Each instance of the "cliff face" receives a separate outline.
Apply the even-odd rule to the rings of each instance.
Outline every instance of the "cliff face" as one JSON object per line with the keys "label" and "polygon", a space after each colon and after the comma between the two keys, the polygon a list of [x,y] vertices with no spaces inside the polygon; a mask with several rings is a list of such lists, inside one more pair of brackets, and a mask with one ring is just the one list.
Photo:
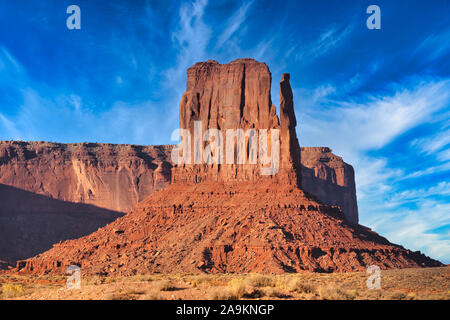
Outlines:
{"label": "cliff face", "polygon": [[41,142],[0,142],[0,183],[59,200],[77,203],[83,203],[120,212],[129,212],[137,202],[142,200],[154,191],[165,187],[170,183],[171,177],[170,146],[146,146],[122,145],[87,143],[67,144]]}
{"label": "cliff face", "polygon": [[[69,239],[73,239],[88,235],[103,226],[122,216],[122,213],[90,205],[59,200],[2,184],[0,186],[0,258],[12,264],[17,260],[28,258],[51,248],[53,244]],[[7,264],[0,262],[0,269]]]}
{"label": "cliff face", "polygon": [[[83,236],[94,231],[129,211],[138,203],[154,192],[173,183],[229,180],[250,181],[261,179],[260,170],[261,164],[249,165],[248,153],[249,143],[248,138],[245,142],[246,166],[225,163],[221,166],[185,165],[172,167],[171,154],[173,146],[143,146],[88,143],[68,144],[41,142],[0,142],[0,195],[2,202],[0,209],[1,230],[0,237],[0,258],[11,262],[29,257],[44,251],[59,241]],[[269,182],[301,184],[302,188],[325,204],[340,206],[348,222],[358,223],[358,216],[353,168],[327,148],[299,148],[295,130],[296,122],[288,73],[284,74],[280,86],[280,121],[270,98],[271,75],[266,65],[250,59],[241,59],[226,65],[221,65],[214,61],[196,64],[188,70],[188,83],[180,104],[180,127],[186,129],[194,136],[195,121],[202,121],[201,135],[209,128],[225,129],[280,129],[280,172],[275,177],[268,177]],[[237,154],[237,146],[235,142],[233,151]],[[299,174],[300,162],[302,182]],[[202,140],[202,148],[207,146]]]}
{"label": "cliff face", "polygon": [[[131,210],[136,204],[154,192],[171,184],[171,170],[170,151],[174,146],[141,146],[98,144],[60,144],[44,142],[10,142],[2,141],[0,145],[0,223],[0,259],[13,263],[17,260],[28,258],[49,249],[54,243],[87,235]],[[347,220],[356,223],[358,218],[353,168],[336,156],[327,148],[316,148],[302,147],[301,151],[302,155],[302,188],[319,199],[325,204],[341,206]]]}
{"label": "cliff face", "polygon": [[64,240],[82,237],[94,231],[130,211],[134,205],[156,190],[163,188],[170,183],[171,175],[169,157],[170,146],[152,146],[148,147],[138,146],[85,143],[79,144],[65,144],[42,142],[8,142],[2,141],[0,147],[0,258],[12,263],[19,259],[25,259],[49,249],[53,244]]}
{"label": "cliff face", "polygon": [[[300,184],[300,158],[298,142],[296,138],[292,93],[289,82],[289,75],[285,74],[280,85],[281,113],[281,123],[276,113],[276,109],[271,100],[271,74],[266,64],[250,59],[239,59],[227,64],[220,64],[214,60],[198,63],[188,69],[186,90],[181,99],[180,106],[180,128],[190,133],[191,140],[189,160],[175,167],[173,171],[173,182],[227,181],[232,180],[246,181],[275,180],[285,183]],[[221,148],[210,141],[221,141]],[[290,149],[298,151],[291,158]],[[273,140],[277,133],[280,139]],[[211,166],[204,166],[210,160]],[[210,147],[215,152],[208,152]],[[216,130],[220,130],[218,138]],[[240,134],[242,145],[238,139]],[[277,148],[278,154],[273,153]],[[240,150],[242,157],[238,155]],[[227,135],[232,133],[237,135]]]}
{"label": "cliff face", "polygon": [[[155,191],[165,187],[171,183],[171,172],[172,164],[170,154],[173,146],[142,146],[84,143],[76,144],[68,144],[41,142],[0,141],[0,184],[13,187],[57,200],[89,204],[102,208],[124,213],[128,212],[139,202]],[[325,147],[301,147],[302,188],[326,204],[340,206],[348,220],[355,223],[358,221],[358,215],[353,168]],[[28,210],[25,205],[21,208],[24,212]]]}
{"label": "cliff face", "polygon": [[301,147],[302,161],[302,188],[309,193],[315,196],[326,204],[339,206],[344,213],[347,220],[353,223],[358,223],[358,211],[354,171],[352,166],[344,162],[341,157],[334,155],[331,149],[326,147],[308,147],[310,148]]}

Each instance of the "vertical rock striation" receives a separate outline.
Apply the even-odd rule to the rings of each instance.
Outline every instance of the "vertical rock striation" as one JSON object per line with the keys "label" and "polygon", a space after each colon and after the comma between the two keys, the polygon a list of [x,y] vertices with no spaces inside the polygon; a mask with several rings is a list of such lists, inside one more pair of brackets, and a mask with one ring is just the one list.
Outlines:
{"label": "vertical rock striation", "polygon": [[[296,129],[297,123],[295,114],[292,90],[290,84],[290,74],[284,73],[280,85],[280,110],[281,132],[281,156],[282,154],[281,163],[281,170],[287,170],[286,174],[291,175],[293,171],[296,175],[289,180],[297,179],[297,185],[301,187],[301,157],[299,144],[296,133]],[[291,170],[292,167],[295,170]]]}
{"label": "vertical rock striation", "polygon": [[142,200],[154,191],[165,187],[170,183],[171,173],[170,151],[173,146],[145,146],[90,143],[63,144],[59,143],[40,142],[2,141],[0,145],[0,183],[59,200],[78,203],[85,203],[120,212],[129,212],[137,202]]}
{"label": "vertical rock striation", "polygon": [[359,222],[354,170],[352,166],[344,162],[342,158],[332,153],[331,149],[327,147],[301,147],[302,161],[302,189],[315,196],[326,204],[339,206],[345,215],[346,220],[355,224]]}
{"label": "vertical rock striation", "polygon": [[[223,65],[213,61],[198,63],[188,69],[186,91],[182,97],[180,105],[180,128],[189,131],[191,138],[191,163],[177,165],[173,171],[173,182],[231,181],[229,180],[244,181],[272,180],[298,184],[300,180],[300,156],[295,130],[296,121],[293,109],[292,93],[289,83],[289,77],[285,75],[281,83],[280,95],[283,102],[283,117],[281,125],[271,98],[271,74],[266,64],[258,62],[253,59],[239,59]],[[223,149],[219,153],[220,162],[204,165],[208,158],[203,151],[208,145],[206,131],[212,129],[221,129]],[[239,147],[234,136],[228,136],[227,130],[240,130],[245,135],[244,156],[244,166],[237,158]],[[272,143],[277,147],[276,143],[272,139],[281,129],[279,157],[273,155]],[[227,157],[228,145],[232,145],[233,161]],[[274,168],[275,174],[264,174],[263,168]],[[260,143],[261,134],[267,133],[267,139],[262,139],[265,145]],[[196,127],[200,124],[200,134],[196,134]]]}

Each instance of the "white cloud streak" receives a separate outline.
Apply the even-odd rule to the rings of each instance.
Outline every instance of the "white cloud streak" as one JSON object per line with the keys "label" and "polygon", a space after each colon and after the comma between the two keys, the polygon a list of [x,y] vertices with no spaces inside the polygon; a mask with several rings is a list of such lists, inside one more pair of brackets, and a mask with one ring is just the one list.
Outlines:
{"label": "white cloud streak", "polygon": [[246,19],[247,15],[247,13],[249,9],[253,3],[253,1],[249,1],[249,2],[243,4],[235,13],[230,19],[227,24],[227,26],[224,31],[219,37],[217,42],[216,47],[219,47],[225,44],[231,37],[240,27]]}
{"label": "white cloud streak", "polygon": [[302,61],[309,62],[327,53],[341,44],[344,39],[346,39],[353,29],[353,25],[349,25],[344,28],[336,26],[332,26],[319,35],[316,41],[303,46],[296,51],[296,60]]}
{"label": "white cloud streak", "polygon": [[[448,247],[449,239],[432,230],[449,222],[449,204],[435,197],[449,197],[449,182],[439,183],[435,186],[427,189],[421,188],[415,189],[397,185],[400,181],[450,170],[450,162],[429,167],[417,172],[411,172],[410,162],[396,168],[390,168],[390,160],[376,155],[376,151],[386,146],[409,130],[423,124],[434,121],[435,115],[444,112],[450,105],[450,79],[437,79],[428,81],[419,81],[412,85],[412,81],[394,85],[394,92],[388,95],[366,96],[355,97],[353,101],[338,101],[331,98],[342,89],[331,85],[325,85],[310,91],[303,89],[294,90],[295,101],[300,110],[298,114],[300,139],[303,145],[322,145],[329,146],[339,155],[355,167],[356,181],[361,223],[374,229],[392,241],[412,249],[424,251],[435,258],[450,260],[450,253]],[[412,145],[424,152],[435,152],[442,149],[446,144],[446,132],[441,132],[432,137],[419,139]],[[407,209],[412,204],[418,209]],[[445,158],[444,152],[440,157]]]}

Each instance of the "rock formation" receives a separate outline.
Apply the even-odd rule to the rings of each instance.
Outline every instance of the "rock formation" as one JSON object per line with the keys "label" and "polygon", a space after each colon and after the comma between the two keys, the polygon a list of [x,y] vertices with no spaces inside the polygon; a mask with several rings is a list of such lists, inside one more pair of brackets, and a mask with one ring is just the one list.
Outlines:
{"label": "rock formation", "polygon": [[[163,188],[171,183],[171,168],[170,151],[174,146],[136,146],[86,143],[82,144],[66,144],[42,142],[5,142],[0,142],[0,196],[3,200],[0,209],[0,258],[14,264],[16,260],[29,258],[50,248],[61,241],[78,238],[94,231],[115,219],[123,213],[127,213],[140,201],[155,191]],[[302,186],[306,191],[326,204],[340,206],[348,221],[357,222],[358,217],[353,169],[327,148],[316,148],[302,147]],[[38,202],[31,199],[43,199]]]}
{"label": "rock formation", "polygon": [[69,202],[90,204],[95,206],[120,212],[129,212],[135,204],[141,201],[154,191],[163,188],[169,184],[171,179],[171,171],[170,152],[173,146],[149,146],[121,145],[90,143],[64,144],[58,143],[5,141],[0,143],[0,183],[55,199]]}
{"label": "rock formation", "polygon": [[114,275],[128,275],[152,273],[231,272],[236,273],[249,272],[272,273],[311,271],[320,272],[340,272],[365,270],[372,263],[383,269],[412,267],[441,266],[439,262],[431,259],[418,252],[412,252],[390,242],[364,226],[348,224],[343,218],[339,208],[320,204],[297,188],[267,182],[256,184],[252,182],[202,182],[204,183],[175,184],[154,193],[149,198],[138,204],[132,212],[86,237],[57,244],[52,249],[29,260],[19,262],[17,266],[21,273],[64,273],[67,266],[74,264],[81,266],[83,274]]}
{"label": "rock formation", "polygon": [[297,139],[296,130],[297,123],[294,108],[293,96],[289,80],[290,80],[290,75],[285,73],[282,77],[280,84],[280,110],[281,132],[281,166],[282,170],[290,170],[291,167],[295,173],[295,177],[291,178],[297,180],[297,186],[301,187],[301,158],[300,147]]}
{"label": "rock formation", "polygon": [[[190,161],[176,166],[173,172],[173,182],[225,181],[234,180],[245,181],[276,180],[285,183],[300,183],[300,173],[294,172],[292,165],[286,166],[289,162],[300,163],[300,155],[298,151],[290,160],[289,148],[285,148],[281,139],[281,151],[278,157],[272,154],[276,145],[272,146],[275,130],[281,130],[281,134],[293,134],[292,146],[298,149],[298,144],[295,137],[295,116],[293,112],[292,92],[290,88],[288,76],[284,79],[280,93],[281,99],[286,102],[285,112],[289,113],[289,117],[284,117],[281,126],[276,113],[276,108],[272,103],[270,92],[272,76],[266,64],[250,59],[239,59],[227,64],[221,64],[212,60],[195,64],[187,72],[188,76],[186,90],[181,99],[180,108],[180,128],[189,131],[191,138],[190,149]],[[222,148],[217,149],[216,154],[207,154],[209,137],[218,133],[216,129],[220,130],[221,138],[214,137],[214,141],[221,141]],[[263,173],[275,167],[276,175]],[[263,139],[264,145],[259,143],[263,133],[267,134],[267,139]],[[202,165],[217,156],[210,166]],[[243,137],[241,146],[237,137],[240,133]],[[239,150],[244,158],[239,161]],[[293,116],[291,124],[288,119]]]}
{"label": "rock formation", "polygon": [[310,148],[301,147],[302,163],[302,189],[315,196],[326,204],[339,206],[345,215],[346,220],[353,223],[358,223],[358,209],[356,195],[355,177],[353,167],[342,160],[342,158],[333,154],[330,148],[324,147],[308,147]]}
{"label": "rock formation", "polygon": [[153,146],[149,147],[126,145],[97,144],[93,143],[67,144],[40,142],[5,142],[0,143],[0,259],[14,264],[16,260],[29,258],[51,248],[54,243],[87,235],[131,210],[133,206],[153,192],[167,186],[171,179],[171,166],[169,152],[173,146]]}
{"label": "rock formation", "polygon": [[[0,184],[4,184],[2,194],[8,194],[8,198],[0,209],[0,218],[4,232],[0,232],[0,258],[14,263],[17,259],[24,259],[47,250],[53,243],[86,235],[123,213],[129,212],[139,202],[156,190],[166,187],[172,181],[170,152],[174,146],[143,146],[90,143],[67,144],[43,142],[0,141]],[[198,64],[188,70],[188,86],[180,104],[180,120],[182,128],[192,128],[195,120],[204,120],[209,126],[231,128],[241,125],[246,128],[261,127],[260,122],[269,123],[269,127],[281,129],[282,140],[288,142],[281,145],[283,157],[280,169],[294,167],[298,170],[300,155],[295,130],[296,121],[293,111],[293,100],[287,73],[283,77],[280,87],[280,111],[281,128],[275,113],[275,107],[271,104],[270,89],[271,75],[266,65],[250,59],[242,59],[226,66],[212,61]],[[356,223],[358,219],[353,169],[339,158],[330,153],[317,151],[326,148],[305,148],[301,149],[302,159],[302,188],[325,203],[341,207],[348,221]],[[231,178],[244,180],[258,173],[258,166],[225,165]],[[184,167],[178,179],[193,181],[202,180],[195,175],[193,165],[190,172]],[[235,99],[225,109],[219,101],[227,101],[229,95]],[[80,219],[70,225],[64,222],[75,215]],[[33,194],[42,196],[46,201],[35,202]],[[107,219],[97,219],[95,213],[110,215]],[[223,88],[215,86],[212,79],[217,79],[222,84]],[[239,92],[233,95],[233,81],[239,84],[235,90]],[[231,73],[239,80],[226,79]],[[91,206],[76,206],[78,202]],[[197,166],[196,170],[204,170],[203,166]],[[256,118],[254,114],[266,114]],[[20,196],[28,200],[20,202]],[[295,175],[287,180],[296,180]]]}
{"label": "rock formation", "polygon": [[[36,273],[62,273],[69,264],[80,265],[84,274],[125,275],[159,272],[255,272],[271,273],[310,271],[327,272],[364,270],[368,265],[377,264],[381,269],[412,267],[441,266],[440,262],[392,243],[365,227],[347,222],[340,208],[324,204],[299,188],[301,180],[300,148],[296,137],[292,95],[287,74],[283,75],[280,87],[280,123],[270,97],[271,76],[266,65],[250,59],[241,59],[224,66],[213,61],[197,64],[188,70],[188,85],[180,104],[180,128],[195,134],[196,121],[207,122],[201,128],[200,138],[195,143],[208,150],[202,136],[212,129],[254,129],[271,131],[280,130],[280,170],[271,175],[262,174],[264,163],[225,164],[215,163],[178,163],[172,170],[172,184],[154,193],[140,203],[129,213],[86,237],[57,244],[50,250],[31,259],[17,262],[17,271]],[[328,152],[320,151],[327,154],[330,165],[308,164],[328,172],[328,167],[337,170],[337,160]],[[216,148],[210,154],[206,153],[206,159],[219,158],[221,150]],[[200,151],[191,145],[183,151],[183,157],[192,152],[193,156]],[[327,180],[327,176],[314,173],[310,178]],[[246,157],[250,159],[249,142],[245,139]],[[261,149],[272,150],[276,144],[272,141]],[[313,170],[305,165],[303,171]]]}

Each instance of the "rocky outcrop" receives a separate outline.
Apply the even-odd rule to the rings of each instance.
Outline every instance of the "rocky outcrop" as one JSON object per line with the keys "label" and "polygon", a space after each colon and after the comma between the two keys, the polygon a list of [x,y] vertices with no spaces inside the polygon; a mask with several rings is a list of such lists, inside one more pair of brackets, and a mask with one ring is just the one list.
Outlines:
{"label": "rocky outcrop", "polygon": [[51,248],[54,243],[84,236],[93,232],[131,210],[134,205],[156,190],[163,188],[169,184],[171,179],[171,166],[169,154],[172,146],[143,146],[100,144],[93,143],[65,144],[42,142],[28,142],[2,141],[0,147],[0,259],[13,263],[17,260],[28,258]]}
{"label": "rocky outcrop", "polygon": [[[189,69],[187,88],[180,102],[180,128],[195,136],[198,123],[200,133],[189,148],[182,149],[184,163],[177,163],[172,169],[172,184],[150,195],[129,213],[86,237],[57,244],[50,250],[31,259],[18,262],[16,271],[30,273],[63,273],[68,265],[76,264],[82,267],[83,274],[128,275],[161,272],[165,273],[184,272],[251,272],[274,273],[310,271],[325,272],[339,272],[363,270],[374,263],[383,269],[396,268],[442,266],[440,262],[392,243],[365,227],[347,221],[340,207],[325,204],[300,188],[302,171],[311,173],[308,178],[350,185],[340,180],[347,174],[337,167],[343,160],[332,157],[331,150],[321,150],[306,158],[303,171],[300,163],[305,154],[300,150],[295,131],[296,122],[288,73],[284,74],[280,86],[280,123],[270,97],[271,76],[266,65],[250,59],[239,59],[225,66],[213,61],[197,64]],[[265,162],[228,164],[204,160],[221,158],[222,149],[210,146],[221,137],[209,140],[216,129],[234,129],[280,131],[279,141],[257,147],[261,151],[273,150],[280,143],[279,170],[268,175],[262,174]],[[186,163],[186,154],[202,154],[200,163]],[[250,139],[244,140],[245,158],[250,159]],[[327,178],[337,172],[334,178]],[[335,195],[327,195],[332,200]],[[315,191],[322,192],[319,186]]]}
{"label": "rocky outcrop", "polygon": [[173,146],[145,146],[90,143],[67,144],[43,142],[32,142],[4,141],[0,144],[0,183],[51,198],[69,202],[90,204],[99,207],[119,212],[129,212],[135,204],[142,200],[154,191],[163,188],[169,184],[171,179],[171,172],[170,151]]}
{"label": "rocky outcrop", "polygon": [[[189,160],[175,166],[173,173],[173,182],[230,181],[228,180],[254,181],[273,179],[287,183],[298,183],[300,175],[292,171],[292,166],[283,167],[289,160],[282,161],[290,157],[288,148],[284,148],[282,138],[279,157],[272,154],[272,135],[276,135],[275,131],[290,132],[295,136],[295,117],[293,113],[292,94],[289,83],[289,77],[283,78],[280,96],[286,103],[286,110],[291,109],[290,114],[294,119],[291,124],[285,116],[281,125],[271,98],[271,74],[266,64],[258,62],[253,59],[239,59],[227,64],[220,64],[213,60],[196,64],[187,70],[187,86],[180,103],[180,128],[189,131],[191,139]],[[211,141],[221,141],[221,148],[211,148]],[[237,141],[240,134],[242,138],[242,145]],[[266,138],[261,141],[261,134],[267,134]],[[299,153],[294,160],[299,163]],[[208,147],[216,151],[210,153]],[[241,151],[242,159],[237,155]],[[275,167],[273,175],[270,170]],[[204,166],[208,162],[213,165]],[[268,157],[261,157],[262,154]]]}
{"label": "rocky outcrop", "polygon": [[[171,163],[170,154],[173,146],[140,146],[86,143],[82,144],[69,144],[41,142],[0,141],[0,183],[6,185],[59,200],[77,203],[84,203],[119,212],[129,212],[140,201],[144,199],[154,191],[165,187],[171,183]],[[302,178],[303,176],[302,188],[326,204],[337,205],[341,207],[347,219],[352,222],[358,222],[358,216],[353,167],[344,162],[341,157],[334,155],[328,147],[301,147]],[[24,211],[29,210],[23,206]]]}
{"label": "rocky outcrop", "polygon": [[[101,144],[60,144],[44,142],[0,142],[0,196],[2,204],[0,208],[0,258],[14,264],[17,260],[29,258],[51,248],[53,244],[66,240],[78,238],[95,231],[125,213],[156,190],[162,189],[171,183],[171,163],[169,155],[173,146],[136,146]],[[353,168],[334,155],[329,148],[318,148],[302,147],[302,187],[309,193],[315,196],[325,204],[341,206],[347,220],[357,222],[358,217]]]}
{"label": "rocky outcrop", "polygon": [[[41,142],[0,141],[0,195],[4,198],[0,212],[0,258],[13,263],[19,259],[25,259],[49,249],[54,243],[87,235],[129,211],[138,203],[154,192],[167,186],[172,182],[199,182],[214,177],[213,181],[232,179],[242,181],[260,179],[260,165],[246,165],[226,164],[212,168],[203,165],[175,167],[172,179],[171,146],[145,146],[90,143],[69,144]],[[301,148],[301,157],[295,131],[296,121],[293,106],[293,97],[288,74],[283,75],[280,85],[280,122],[270,97],[271,75],[266,65],[251,59],[239,59],[225,66],[213,61],[197,64],[188,70],[188,84],[180,104],[180,126],[193,133],[195,121],[201,121],[205,124],[202,133],[208,128],[229,129],[279,129],[281,140],[281,161],[278,176],[284,176],[284,183],[300,183],[299,166],[302,161],[302,187],[312,195],[316,196],[322,203],[340,206],[348,220],[354,223],[358,220],[353,169],[326,148]],[[236,161],[238,147],[235,143],[234,149]],[[248,149],[249,138],[244,146]]]}
{"label": "rocky outcrop", "polygon": [[361,271],[373,264],[383,269],[412,267],[441,266],[439,262],[391,243],[366,227],[347,223],[338,207],[323,205],[297,188],[266,182],[256,184],[252,182],[201,182],[203,183],[175,184],[156,192],[135,207],[132,212],[86,237],[57,244],[52,249],[29,260],[18,262],[17,271],[27,273],[44,273],[63,274],[68,265],[80,265],[84,275],[129,275],[153,273],[217,273],[221,272],[246,273],[252,272],[267,273],[300,272],[304,271],[327,272]]}
{"label": "rocky outcrop", "polygon": [[349,222],[358,223],[358,211],[354,171],[352,166],[344,162],[341,157],[335,155],[330,148],[324,147],[301,147],[302,163],[302,188],[309,193],[315,196],[326,204],[339,206],[345,215],[345,217]]}
{"label": "rocky outcrop", "polygon": [[296,133],[296,129],[297,123],[294,108],[293,95],[289,80],[290,80],[290,75],[286,73],[282,75],[282,79],[280,83],[280,109],[281,131],[280,140],[281,138],[281,170],[287,170],[287,175],[294,173],[295,175],[288,180],[296,180],[299,187],[301,186],[301,157],[300,148]]}

